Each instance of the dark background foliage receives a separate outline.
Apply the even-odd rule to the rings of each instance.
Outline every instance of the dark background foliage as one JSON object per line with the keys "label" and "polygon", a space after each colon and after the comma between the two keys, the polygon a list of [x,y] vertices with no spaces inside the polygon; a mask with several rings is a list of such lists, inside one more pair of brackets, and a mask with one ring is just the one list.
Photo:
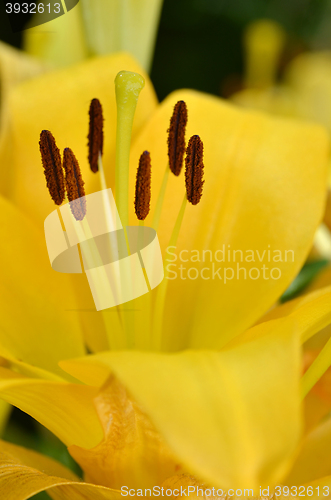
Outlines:
{"label": "dark background foliage", "polygon": [[[328,48],[331,44],[330,26],[331,22],[331,0],[164,0],[151,75],[160,100],[164,98],[168,93],[177,88],[189,87],[218,95],[226,96],[233,90],[240,85],[244,62],[243,61],[242,38],[245,27],[255,19],[268,18],[278,21],[285,29],[288,35],[287,46],[284,55],[284,64],[297,53],[310,47]],[[22,33],[12,34],[4,8],[0,8],[0,39],[17,47],[21,47]],[[0,0],[4,5],[7,0]]]}

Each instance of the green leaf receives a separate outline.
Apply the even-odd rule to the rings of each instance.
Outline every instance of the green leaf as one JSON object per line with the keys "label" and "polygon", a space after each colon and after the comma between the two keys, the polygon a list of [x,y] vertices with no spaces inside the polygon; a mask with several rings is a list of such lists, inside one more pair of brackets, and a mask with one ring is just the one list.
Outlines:
{"label": "green leaf", "polygon": [[322,270],[325,267],[329,264],[329,261],[324,259],[312,262],[305,264],[298,275],[291,284],[281,297],[280,302],[283,303],[294,298],[303,292],[306,287],[313,281]]}

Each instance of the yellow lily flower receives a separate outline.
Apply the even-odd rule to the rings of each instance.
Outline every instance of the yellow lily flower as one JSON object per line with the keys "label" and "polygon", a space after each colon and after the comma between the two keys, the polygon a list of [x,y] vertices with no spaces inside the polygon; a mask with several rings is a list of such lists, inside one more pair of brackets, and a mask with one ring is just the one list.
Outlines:
{"label": "yellow lily flower", "polygon": [[[104,162],[108,187],[114,187],[115,99],[109,85],[122,68],[141,73],[136,63],[126,54],[91,60],[73,68],[52,72],[13,88],[8,99],[9,124],[0,157],[10,158],[11,171],[3,173],[0,218],[3,235],[10,238],[10,246],[2,247],[0,294],[6,306],[1,314],[0,351],[4,366],[0,368],[0,397],[31,415],[61,439],[85,472],[86,484],[50,459],[7,443],[1,442],[0,491],[5,499],[23,500],[44,489],[54,498],[120,498],[122,486],[138,488],[188,483],[187,472],[217,488],[253,488],[260,497],[259,487],[273,487],[280,481],[291,486],[300,483],[323,487],[330,485],[328,466],[307,476],[309,461],[315,461],[329,427],[318,428],[318,436],[304,437],[300,389],[302,344],[331,322],[329,287],[273,311],[274,316],[253,327],[295,277],[307,255],[324,210],[328,148],[327,133],[318,126],[243,111],[219,99],[192,91],[177,91],[158,105],[148,76],[137,107],[130,161],[130,222],[134,223],[134,175],[141,152],[149,148],[153,167],[153,194],[160,190],[167,162],[166,145],[168,124],[175,102],[185,100],[189,111],[187,135],[199,134],[204,139],[206,180],[200,205],[186,207],[175,254],[185,262],[189,253],[227,249],[258,252],[263,265],[268,263],[268,251],[296,256],[277,261],[280,277],[264,279],[223,280],[185,279],[169,280],[161,326],[160,352],[153,352],[155,332],[150,326],[146,296],[131,303],[135,312],[131,324],[136,350],[127,350],[127,331],[112,310],[101,313],[86,311],[92,303],[86,283],[53,272],[47,260],[41,223],[53,208],[48,200],[37,146],[41,129],[52,129],[60,148],[72,147],[81,165],[88,193],[99,189],[98,177],[88,172],[86,144],[86,118],[91,98],[100,97],[105,113]],[[169,177],[158,233],[162,249],[166,251],[184,193],[182,178]],[[304,396],[328,367],[318,358],[301,380],[301,391]],[[197,271],[213,272],[212,261],[195,263]],[[246,260],[240,264],[247,276],[258,264]],[[151,212],[146,221],[151,224],[158,198],[152,196]],[[85,357],[85,342],[95,355]],[[122,349],[109,351],[119,341]],[[147,297],[156,300],[157,289]],[[75,298],[72,283],[79,289]]]}
{"label": "yellow lily flower", "polygon": [[[286,69],[281,83],[277,84],[270,78],[268,84],[261,88],[248,87],[244,90],[232,96],[233,101],[247,108],[260,109],[270,112],[274,114],[292,116],[318,122],[331,131],[331,123],[329,113],[331,100],[330,91],[331,69],[331,56],[329,51],[322,52],[307,52],[300,55],[290,62]],[[279,61],[274,57],[273,66],[275,72]],[[254,60],[260,58],[256,53]],[[253,57],[249,48],[247,52]]]}
{"label": "yellow lily flower", "polygon": [[278,23],[268,20],[260,20],[249,25],[244,40],[244,44],[246,60],[246,74],[245,89],[231,96],[231,100],[237,104],[246,108],[263,110],[277,115],[294,117],[317,122],[323,125],[331,134],[331,121],[330,117],[331,97],[330,91],[331,73],[331,51],[315,51],[305,52],[294,58],[285,69],[282,81],[277,83],[275,79],[286,37],[284,30]]}
{"label": "yellow lily flower", "polygon": [[266,19],[256,21],[250,24],[247,29],[244,38],[245,63],[246,61],[244,89],[232,95],[231,100],[240,106],[251,109],[257,109],[278,115],[292,117],[296,117],[297,97],[296,93],[286,86],[280,84],[276,84],[276,76],[280,59],[284,46],[286,38],[285,30],[276,22]]}
{"label": "yellow lily flower", "polygon": [[[246,88],[231,96],[231,100],[238,105],[248,109],[262,110],[275,115],[293,117],[316,122],[322,124],[331,134],[331,55],[330,51],[314,51],[303,53],[291,61],[285,70],[281,83],[276,83],[275,78],[285,39],[285,33],[281,26],[271,20],[256,21],[249,26],[245,38],[246,66]],[[324,221],[330,229],[331,198],[329,194]],[[318,233],[316,239],[316,245],[319,252],[329,257],[329,252],[324,252],[324,246]],[[329,167],[329,189],[331,189],[331,171]],[[331,240],[328,234],[329,246]]]}
{"label": "yellow lily flower", "polygon": [[[313,498],[317,497],[317,487],[330,486],[330,465],[328,456],[329,424],[325,420],[302,441],[298,451],[300,431],[300,407],[298,386],[300,375],[300,345],[298,331],[302,341],[331,321],[329,307],[331,292],[330,288],[315,296],[307,297],[290,314],[248,330],[235,346],[221,351],[188,351],[172,355],[134,352],[106,353],[62,363],[62,367],[86,384],[80,385],[63,380],[43,380],[22,375],[5,368],[1,369],[1,395],[32,415],[62,439],[85,472],[88,483],[81,483],[73,474],[49,459],[7,443],[1,442],[1,464],[6,467],[0,477],[0,490],[5,498],[23,499],[46,488],[54,498],[76,498],[85,493],[88,498],[111,498],[121,495],[121,488],[142,489],[158,486],[188,486],[186,471],[193,472],[199,478],[218,488],[253,488],[259,493],[259,486],[274,486],[280,479],[284,485],[313,487]],[[257,483],[251,481],[256,474]]]}
{"label": "yellow lily flower", "polygon": [[267,19],[262,19],[254,22],[249,25],[245,34],[246,69],[245,88],[251,88],[264,89],[272,86],[275,80],[278,63],[284,44],[286,36],[284,31],[278,23]]}

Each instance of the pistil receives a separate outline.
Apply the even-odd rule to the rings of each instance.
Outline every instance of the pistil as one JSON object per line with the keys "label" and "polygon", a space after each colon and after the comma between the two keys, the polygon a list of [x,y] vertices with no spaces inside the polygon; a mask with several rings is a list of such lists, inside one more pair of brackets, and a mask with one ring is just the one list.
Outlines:
{"label": "pistil", "polygon": [[138,74],[126,71],[122,71],[116,76],[115,85],[117,109],[117,124],[116,147],[116,172],[115,179],[116,201],[119,215],[125,229],[129,221],[128,212],[129,169],[130,149],[133,120],[136,107],[139,95],[145,84],[143,77]]}

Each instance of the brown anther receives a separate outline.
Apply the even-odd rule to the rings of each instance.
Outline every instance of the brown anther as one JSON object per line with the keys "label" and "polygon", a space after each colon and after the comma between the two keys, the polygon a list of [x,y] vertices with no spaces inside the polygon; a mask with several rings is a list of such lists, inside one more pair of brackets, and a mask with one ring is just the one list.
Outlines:
{"label": "brown anther", "polygon": [[88,145],[89,153],[88,158],[91,170],[95,173],[98,172],[98,162],[99,154],[103,155],[103,116],[102,105],[98,99],[92,99],[89,110],[89,117],[90,119],[89,124]]}
{"label": "brown anther", "polygon": [[74,154],[70,148],[65,148],[63,156],[63,165],[65,172],[65,180],[68,199],[69,200],[72,213],[77,221],[83,220],[86,213],[86,203],[84,186],[84,182],[82,178],[80,168],[77,160]]}
{"label": "brown anther", "polygon": [[136,181],[135,198],[135,212],[138,220],[144,220],[147,216],[149,212],[150,208],[151,192],[151,163],[150,154],[148,151],[144,151],[140,157],[139,161],[139,165],[137,171]]}
{"label": "brown anther", "polygon": [[169,165],[170,169],[174,175],[178,176],[181,172],[185,150],[185,133],[187,121],[187,107],[185,101],[178,101],[175,106],[170,122],[170,127],[168,130],[168,149]]}
{"label": "brown anther", "polygon": [[40,139],[39,143],[43,166],[48,190],[55,204],[61,205],[65,197],[65,193],[64,176],[62,166],[60,151],[57,146],[54,138],[51,132],[47,130],[43,130],[40,135]]}
{"label": "brown anther", "polygon": [[185,177],[187,197],[188,201],[194,205],[198,204],[202,195],[202,190],[204,182],[203,177],[204,166],[203,161],[203,143],[198,135],[195,135],[190,138],[186,152],[185,165]]}

